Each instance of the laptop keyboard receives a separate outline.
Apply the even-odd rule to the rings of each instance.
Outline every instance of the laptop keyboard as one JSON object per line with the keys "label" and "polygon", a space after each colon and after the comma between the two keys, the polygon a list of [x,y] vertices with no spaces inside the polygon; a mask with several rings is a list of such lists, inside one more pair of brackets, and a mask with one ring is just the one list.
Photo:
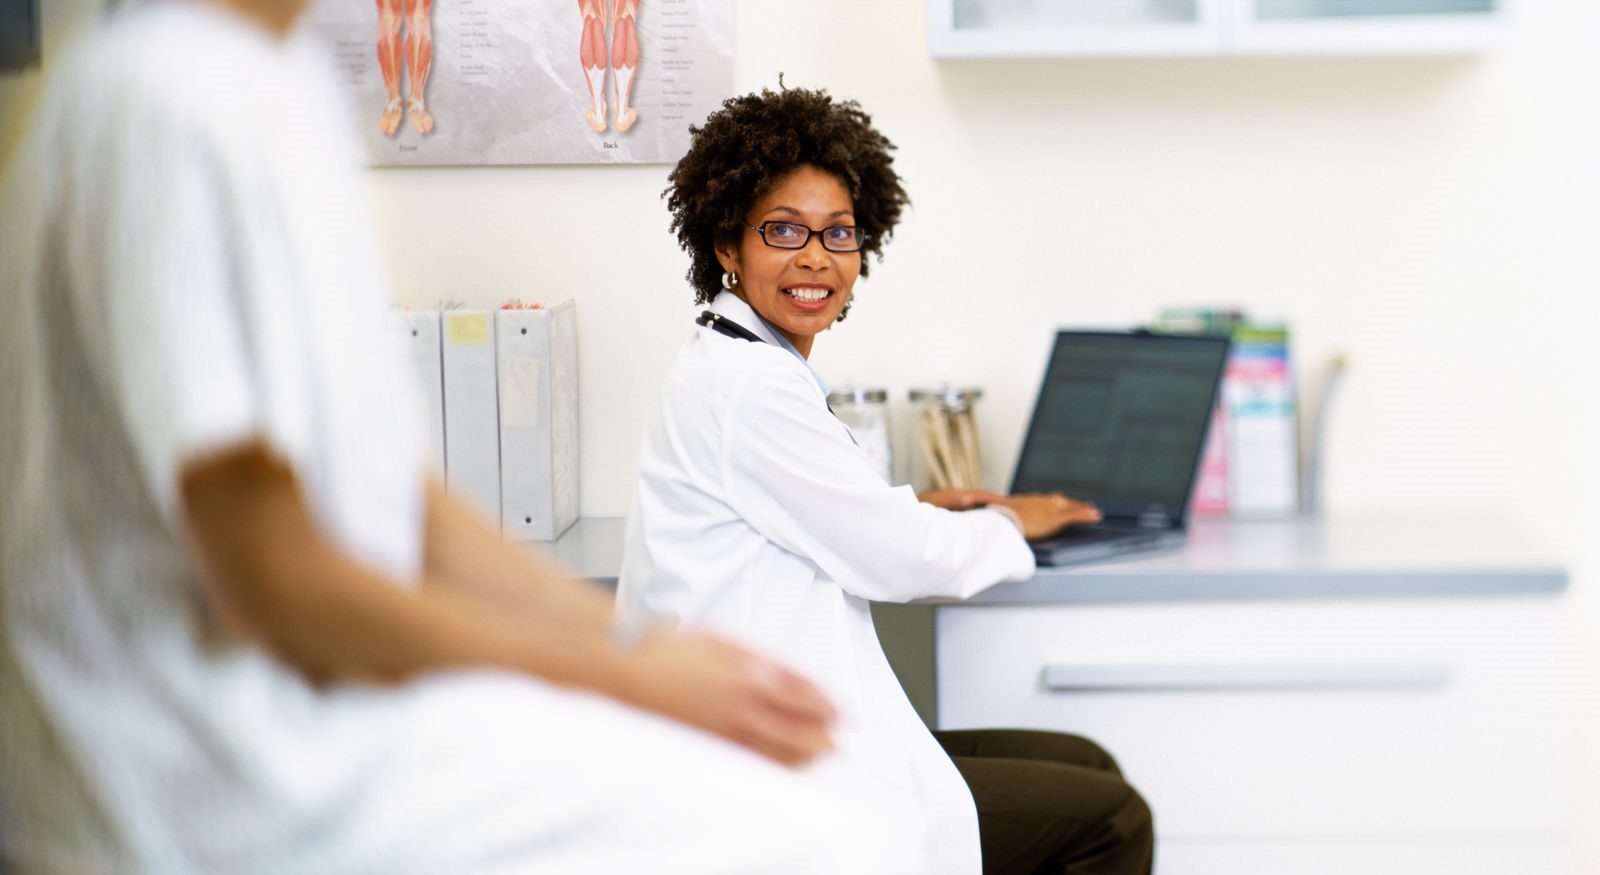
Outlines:
{"label": "laptop keyboard", "polygon": [[1044,539],[1033,542],[1037,547],[1053,547],[1071,544],[1093,543],[1110,540],[1137,540],[1142,535],[1153,539],[1161,533],[1157,530],[1128,526],[1089,525],[1070,528]]}

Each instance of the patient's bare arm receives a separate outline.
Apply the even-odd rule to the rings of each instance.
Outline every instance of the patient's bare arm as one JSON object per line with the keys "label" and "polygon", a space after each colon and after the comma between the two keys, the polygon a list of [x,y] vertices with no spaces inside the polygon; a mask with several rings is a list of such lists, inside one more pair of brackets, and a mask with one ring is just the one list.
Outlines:
{"label": "patient's bare arm", "polygon": [[709,636],[651,628],[636,642],[622,642],[612,632],[610,595],[577,580],[558,565],[505,542],[470,511],[431,485],[428,491],[426,570],[419,586],[406,587],[362,565],[322,535],[311,515],[293,468],[263,444],[251,442],[186,462],[180,475],[184,522],[209,601],[235,632],[259,644],[316,683],[352,678],[399,680],[438,669],[493,667],[526,673],[560,685],[593,690],[716,733],[784,763],[803,763],[827,748],[832,708],[810,683],[766,659]]}

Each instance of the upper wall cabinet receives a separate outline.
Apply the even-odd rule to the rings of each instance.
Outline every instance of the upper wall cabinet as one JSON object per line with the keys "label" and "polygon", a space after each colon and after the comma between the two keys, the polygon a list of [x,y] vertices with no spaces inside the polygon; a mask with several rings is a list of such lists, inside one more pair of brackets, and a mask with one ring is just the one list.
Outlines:
{"label": "upper wall cabinet", "polygon": [[1469,53],[1487,49],[1504,29],[1510,0],[927,0],[931,54],[935,57],[1071,57],[1338,54],[1406,55]]}

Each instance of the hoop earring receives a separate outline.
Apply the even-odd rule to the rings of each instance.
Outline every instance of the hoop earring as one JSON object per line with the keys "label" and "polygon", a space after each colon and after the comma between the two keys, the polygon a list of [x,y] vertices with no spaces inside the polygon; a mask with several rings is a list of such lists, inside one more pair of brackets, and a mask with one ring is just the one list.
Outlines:
{"label": "hoop earring", "polygon": [[739,284],[739,279],[736,273],[729,272],[725,271],[721,277],[721,284],[723,289],[731,291],[735,289]]}

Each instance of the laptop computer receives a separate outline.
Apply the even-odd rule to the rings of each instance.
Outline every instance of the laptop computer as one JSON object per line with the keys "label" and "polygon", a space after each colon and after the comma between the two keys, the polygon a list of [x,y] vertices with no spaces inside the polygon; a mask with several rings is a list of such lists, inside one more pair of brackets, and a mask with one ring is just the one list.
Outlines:
{"label": "laptop computer", "polygon": [[1058,332],[1011,484],[1012,494],[1058,492],[1097,504],[1104,518],[1099,524],[1071,528],[1032,544],[1039,565],[1062,566],[1181,544],[1185,536],[1187,509],[1229,348],[1226,337],[1064,330]]}

